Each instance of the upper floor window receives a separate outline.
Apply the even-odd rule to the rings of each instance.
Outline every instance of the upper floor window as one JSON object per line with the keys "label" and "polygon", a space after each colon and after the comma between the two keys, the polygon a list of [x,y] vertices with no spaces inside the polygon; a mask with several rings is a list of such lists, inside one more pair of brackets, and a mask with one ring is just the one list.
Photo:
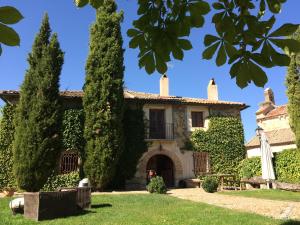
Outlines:
{"label": "upper floor window", "polygon": [[204,127],[203,114],[203,112],[192,111],[191,113],[192,123],[192,127]]}

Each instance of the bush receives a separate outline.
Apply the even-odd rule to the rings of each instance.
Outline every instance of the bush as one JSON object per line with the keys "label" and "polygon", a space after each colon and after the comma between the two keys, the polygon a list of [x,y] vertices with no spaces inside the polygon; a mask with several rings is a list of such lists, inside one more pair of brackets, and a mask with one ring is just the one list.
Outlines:
{"label": "bush", "polygon": [[158,176],[157,176],[153,178],[152,178],[150,182],[147,186],[147,190],[151,193],[165,194],[167,191],[167,189],[164,182],[162,177]]}
{"label": "bush", "polygon": [[259,157],[254,157],[252,158],[247,158],[241,161],[239,165],[238,164],[238,169],[239,177],[242,178],[250,178],[256,176],[261,176],[261,161]]}
{"label": "bush", "polygon": [[203,182],[202,187],[205,191],[209,193],[213,193],[217,191],[218,185],[218,180],[214,177],[205,177]]}
{"label": "bush", "polygon": [[48,178],[48,179],[42,190],[45,191],[54,191],[58,189],[63,187],[65,188],[78,187],[79,182],[80,180],[79,173],[77,172],[70,172],[72,173],[58,175],[54,175]]}
{"label": "bush", "polygon": [[300,183],[300,150],[298,149],[289,149],[275,154],[275,171],[277,180],[282,181],[280,182],[295,183]]}

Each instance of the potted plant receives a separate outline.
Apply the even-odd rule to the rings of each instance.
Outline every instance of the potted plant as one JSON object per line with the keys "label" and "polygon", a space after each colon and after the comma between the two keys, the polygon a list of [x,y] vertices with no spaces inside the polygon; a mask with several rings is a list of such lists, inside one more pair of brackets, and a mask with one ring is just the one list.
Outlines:
{"label": "potted plant", "polygon": [[3,188],[3,190],[4,196],[8,197],[12,197],[13,196],[15,191],[16,191],[14,187],[12,185],[8,184],[7,187]]}

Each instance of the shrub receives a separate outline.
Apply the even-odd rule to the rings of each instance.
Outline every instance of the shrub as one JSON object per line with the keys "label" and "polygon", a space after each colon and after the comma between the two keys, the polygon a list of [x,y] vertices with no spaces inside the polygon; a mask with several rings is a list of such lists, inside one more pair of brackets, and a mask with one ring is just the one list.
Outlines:
{"label": "shrub", "polygon": [[275,171],[277,180],[282,181],[280,182],[295,183],[300,183],[300,150],[298,149],[289,149],[275,154]]}
{"label": "shrub", "polygon": [[57,175],[53,175],[50,177],[48,179],[46,183],[43,188],[44,191],[54,191],[58,189],[63,187],[65,188],[78,187],[79,181],[80,181],[79,172],[70,172],[72,173]]}
{"label": "shrub", "polygon": [[208,119],[210,120],[208,130],[206,131],[199,129],[193,132],[191,138],[191,143],[193,150],[198,151],[208,152],[210,157],[212,171],[215,173],[237,173],[237,167],[241,160],[245,159],[246,152],[244,144],[244,139],[243,126],[240,119],[235,117],[229,116],[212,116]]}
{"label": "shrub", "polygon": [[217,191],[218,186],[218,182],[217,178],[213,177],[205,177],[203,182],[202,187],[205,191],[209,193],[213,193]]}
{"label": "shrub", "polygon": [[261,176],[261,161],[259,157],[254,157],[252,158],[247,158],[241,161],[239,165],[238,164],[238,169],[239,177],[242,178],[250,178],[256,176]]}
{"label": "shrub", "polygon": [[152,178],[150,182],[147,186],[147,190],[151,193],[165,194],[167,191],[167,190],[166,186],[162,177],[158,176],[157,176],[153,178]]}

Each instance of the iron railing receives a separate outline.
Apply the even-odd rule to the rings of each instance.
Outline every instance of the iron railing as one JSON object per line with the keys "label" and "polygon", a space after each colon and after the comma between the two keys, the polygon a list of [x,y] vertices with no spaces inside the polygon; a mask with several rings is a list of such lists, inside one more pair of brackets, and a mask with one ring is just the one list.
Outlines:
{"label": "iron railing", "polygon": [[167,123],[159,124],[148,122],[146,137],[146,139],[154,139],[169,140],[173,140],[174,138],[174,127],[173,123]]}

